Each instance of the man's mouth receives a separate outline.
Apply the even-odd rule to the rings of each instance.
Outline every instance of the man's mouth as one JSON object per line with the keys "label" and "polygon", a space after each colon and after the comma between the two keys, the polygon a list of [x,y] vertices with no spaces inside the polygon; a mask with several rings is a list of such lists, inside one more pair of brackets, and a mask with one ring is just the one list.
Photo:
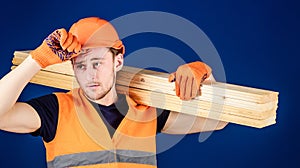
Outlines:
{"label": "man's mouth", "polygon": [[87,86],[88,88],[92,88],[93,89],[99,87],[101,85],[98,83],[88,83]]}

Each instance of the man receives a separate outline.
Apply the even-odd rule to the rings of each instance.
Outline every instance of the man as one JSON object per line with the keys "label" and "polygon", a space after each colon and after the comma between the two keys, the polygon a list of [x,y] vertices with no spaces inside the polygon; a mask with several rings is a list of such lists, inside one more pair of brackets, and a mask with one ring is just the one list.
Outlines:
{"label": "man", "polygon": [[[46,149],[47,163],[48,167],[112,167],[151,168],[156,167],[156,147],[155,136],[157,132],[161,132],[173,134],[182,134],[221,129],[225,127],[227,123],[197,117],[190,128],[183,126],[186,121],[195,117],[165,110],[160,115],[155,108],[137,104],[133,97],[117,94],[115,86],[116,74],[123,66],[125,48],[113,26],[105,20],[95,17],[88,17],[75,22],[68,32],[64,29],[58,29],[48,36],[39,47],[31,52],[29,57],[20,65],[1,79],[0,86],[0,95],[10,95],[10,97],[0,97],[0,129],[18,133],[29,133],[42,136]],[[33,76],[42,68],[71,59],[75,76],[80,88],[76,88],[67,93],[57,93],[44,96],[25,102],[16,102],[23,89]],[[198,61],[180,66],[175,73],[171,74],[169,80],[175,82],[177,96],[184,100],[190,100],[199,94],[201,82],[206,79],[212,79],[210,66]]]}

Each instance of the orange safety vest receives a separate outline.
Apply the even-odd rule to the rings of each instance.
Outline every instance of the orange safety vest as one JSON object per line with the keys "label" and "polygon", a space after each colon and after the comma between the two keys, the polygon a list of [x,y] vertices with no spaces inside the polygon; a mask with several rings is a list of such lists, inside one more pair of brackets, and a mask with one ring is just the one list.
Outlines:
{"label": "orange safety vest", "polygon": [[129,109],[126,115],[111,138],[105,125],[101,118],[93,106],[85,97],[81,89],[74,89],[67,93],[56,93],[59,104],[59,112],[57,129],[55,137],[52,141],[48,143],[44,142],[46,150],[47,163],[48,168],[57,167],[86,167],[109,168],[156,168],[156,143],[155,139],[156,131],[156,109],[151,107],[141,112],[128,102]]}

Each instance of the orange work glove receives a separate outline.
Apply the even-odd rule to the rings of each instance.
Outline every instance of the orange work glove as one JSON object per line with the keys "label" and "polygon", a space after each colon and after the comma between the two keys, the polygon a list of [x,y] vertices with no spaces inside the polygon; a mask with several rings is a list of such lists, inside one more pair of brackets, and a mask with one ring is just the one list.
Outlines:
{"label": "orange work glove", "polygon": [[50,65],[63,62],[64,61],[69,60],[74,57],[78,55],[78,54],[81,49],[81,45],[78,41],[76,37],[69,33],[64,29],[62,28],[63,29],[58,29],[53,32],[45,39],[41,45],[30,53],[30,54],[34,60],[35,59],[42,68],[44,68]]}
{"label": "orange work glove", "polygon": [[169,82],[171,82],[175,81],[175,83],[176,95],[181,98],[179,99],[185,100],[189,100],[196,97],[197,95],[201,95],[201,89],[200,91],[201,84],[204,80],[210,76],[211,72],[212,71],[210,67],[204,63],[199,61],[198,61],[190,63],[179,66],[176,72],[170,74],[169,78]]}

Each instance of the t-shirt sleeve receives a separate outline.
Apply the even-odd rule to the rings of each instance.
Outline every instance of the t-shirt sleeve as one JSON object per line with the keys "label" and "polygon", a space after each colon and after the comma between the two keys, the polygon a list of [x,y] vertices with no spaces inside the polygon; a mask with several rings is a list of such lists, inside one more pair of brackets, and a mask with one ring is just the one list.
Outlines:
{"label": "t-shirt sleeve", "polygon": [[55,136],[57,127],[58,119],[58,113],[59,109],[57,96],[53,94],[49,94],[44,96],[32,99],[26,102],[24,102],[32,106],[37,112],[41,120],[41,127],[34,132],[30,133],[34,136],[41,136],[45,142],[49,142],[53,140]]}
{"label": "t-shirt sleeve", "polygon": [[157,108],[157,117],[158,115],[157,120],[157,133],[160,133],[163,128],[164,127],[167,120],[169,116],[170,112],[170,110],[166,110],[160,109]]}

